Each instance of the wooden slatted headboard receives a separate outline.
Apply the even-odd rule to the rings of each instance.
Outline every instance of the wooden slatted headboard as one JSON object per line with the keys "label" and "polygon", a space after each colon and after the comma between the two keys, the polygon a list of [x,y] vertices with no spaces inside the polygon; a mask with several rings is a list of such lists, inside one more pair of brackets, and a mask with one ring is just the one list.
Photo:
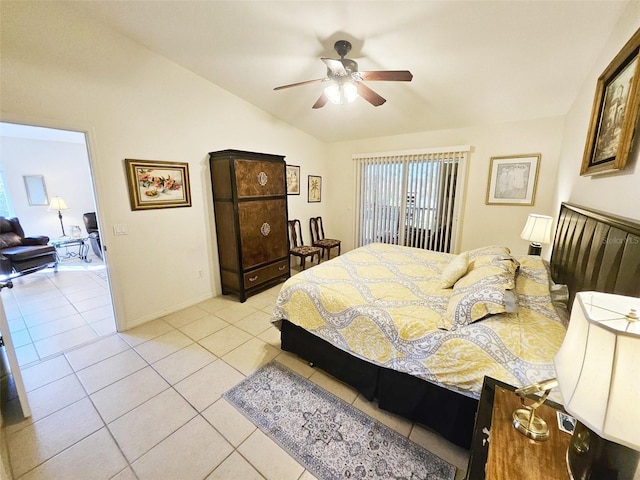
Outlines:
{"label": "wooden slatted headboard", "polygon": [[640,297],[640,222],[633,220],[566,203],[562,203],[556,231],[551,259],[551,272],[553,280],[557,283],[567,285],[570,293],[569,306],[572,305],[575,294],[580,291],[595,291]]}

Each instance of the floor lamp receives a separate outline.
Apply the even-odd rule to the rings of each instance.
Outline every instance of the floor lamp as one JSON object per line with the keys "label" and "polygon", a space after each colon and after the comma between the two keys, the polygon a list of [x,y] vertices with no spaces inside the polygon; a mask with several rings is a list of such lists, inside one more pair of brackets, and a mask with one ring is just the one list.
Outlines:
{"label": "floor lamp", "polygon": [[61,211],[69,209],[62,197],[55,196],[52,200],[49,206],[48,210],[53,211],[58,211],[58,215],[62,231],[62,237],[66,236],[63,224],[62,215]]}

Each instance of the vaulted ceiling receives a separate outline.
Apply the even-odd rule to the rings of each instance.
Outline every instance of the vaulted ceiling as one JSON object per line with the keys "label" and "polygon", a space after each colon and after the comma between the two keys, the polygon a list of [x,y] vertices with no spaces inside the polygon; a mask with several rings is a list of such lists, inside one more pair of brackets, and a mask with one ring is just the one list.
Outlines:
{"label": "vaulted ceiling", "polygon": [[[565,115],[629,0],[619,1],[295,1],[69,1],[69,7],[100,22],[322,141],[331,142],[429,130],[449,129],[559,115]],[[326,85],[314,84],[278,91],[273,87],[326,76],[326,68],[319,57],[337,57],[332,45],[339,39],[349,40],[354,47],[347,57],[358,61],[360,70],[409,70],[415,75],[412,82],[371,82],[367,84],[388,101],[377,108],[360,99],[345,106],[329,104],[315,111],[311,108]]]}

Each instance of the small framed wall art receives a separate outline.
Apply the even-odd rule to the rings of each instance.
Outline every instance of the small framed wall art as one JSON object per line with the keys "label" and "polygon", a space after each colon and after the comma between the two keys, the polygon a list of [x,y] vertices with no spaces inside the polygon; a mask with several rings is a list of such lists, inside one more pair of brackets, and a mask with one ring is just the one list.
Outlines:
{"label": "small framed wall art", "polygon": [[318,176],[308,175],[308,203],[322,202],[321,201],[322,177]]}
{"label": "small framed wall art", "polygon": [[131,207],[132,210],[140,210],[181,207],[191,207],[191,201],[189,180],[188,163],[178,162],[152,161],[125,159]]}
{"label": "small framed wall art", "polygon": [[286,165],[286,189],[288,195],[300,195],[300,167],[295,165]]}
{"label": "small framed wall art", "polygon": [[640,102],[640,28],[616,56],[598,79],[580,175],[593,175],[625,169],[630,150]]}
{"label": "small framed wall art", "polygon": [[46,188],[45,180],[43,175],[24,175],[23,178],[27,194],[28,200],[30,206],[44,206],[49,205],[49,201]]}
{"label": "small framed wall art", "polygon": [[524,154],[518,155],[491,158],[486,198],[486,205],[534,205],[539,164],[541,158],[541,154]]}

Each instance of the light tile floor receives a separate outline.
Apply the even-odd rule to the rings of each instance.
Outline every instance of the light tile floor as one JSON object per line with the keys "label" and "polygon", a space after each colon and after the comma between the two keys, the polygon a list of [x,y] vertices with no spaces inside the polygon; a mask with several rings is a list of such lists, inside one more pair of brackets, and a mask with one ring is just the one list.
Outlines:
{"label": "light tile floor", "polygon": [[92,343],[74,348],[24,368],[23,375],[33,416],[22,420],[15,390],[5,383],[3,390],[9,397],[3,408],[6,438],[12,472],[16,479],[234,479],[311,480],[312,475],[222,398],[223,393],[253,371],[274,358],[458,467],[456,479],[463,479],[469,452],[450,444],[426,429],[383,411],[360,397],[356,391],[280,349],[279,333],[270,323],[270,316],[280,285],[240,303],[232,297],[217,297],[122,333],[95,337]]}
{"label": "light tile floor", "polygon": [[3,288],[1,295],[18,362],[22,366],[42,360],[67,350],[112,334],[116,331],[112,305],[107,283],[104,264],[98,257],[90,255],[91,263],[86,263],[76,259],[65,260],[61,264],[57,273],[50,269],[13,279],[14,289]]}

